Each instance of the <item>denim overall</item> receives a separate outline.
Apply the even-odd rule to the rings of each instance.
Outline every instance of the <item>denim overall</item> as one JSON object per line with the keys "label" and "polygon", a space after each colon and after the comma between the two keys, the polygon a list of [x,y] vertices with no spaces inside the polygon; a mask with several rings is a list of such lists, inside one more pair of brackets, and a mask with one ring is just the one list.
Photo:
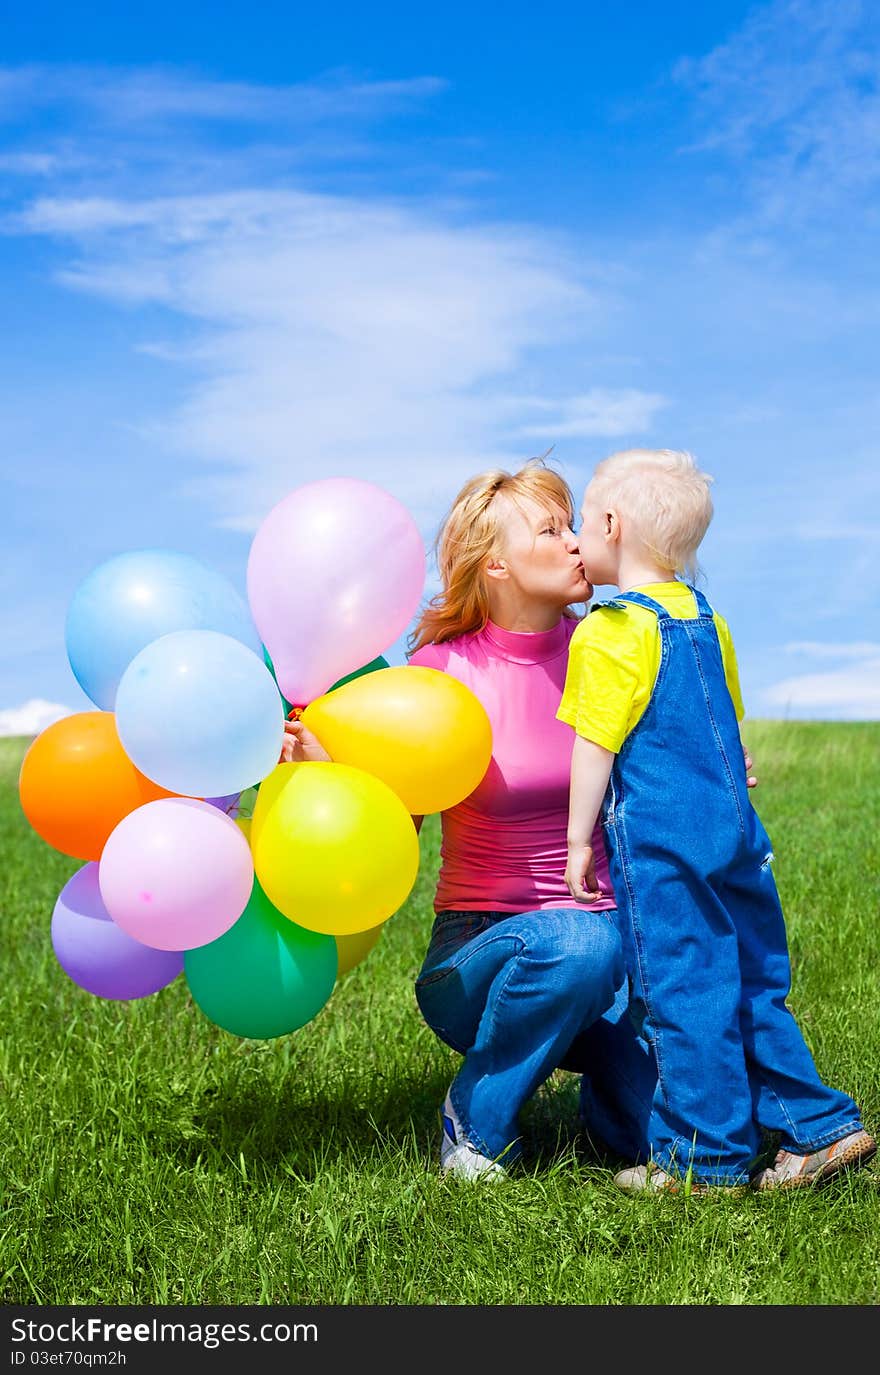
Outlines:
{"label": "denim overall", "polygon": [[654,1160],[669,1171],[688,1169],[709,1184],[735,1185],[748,1181],[763,1129],[780,1134],[782,1147],[804,1154],[820,1148],[863,1125],[854,1100],[822,1083],[802,1034],[785,1001],[791,987],[784,919],[771,867],[771,844],[749,798],[738,721],[727,685],[712,609],[700,592],[692,588],[699,617],[679,620],[651,598],[635,591],[620,594],[605,606],[639,605],[657,615],[661,646],[660,667],[649,704],[616,756],[603,809],[610,874],[618,902],[622,940],[632,988],[631,1009],[654,1052],[658,1078],[646,1131]]}

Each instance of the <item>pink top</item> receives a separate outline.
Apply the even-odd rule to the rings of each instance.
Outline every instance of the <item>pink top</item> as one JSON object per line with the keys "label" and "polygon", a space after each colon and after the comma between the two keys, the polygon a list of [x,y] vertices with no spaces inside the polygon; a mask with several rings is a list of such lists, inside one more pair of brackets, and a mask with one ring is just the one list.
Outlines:
{"label": "pink top", "polygon": [[[470,688],[486,709],[492,726],[493,752],[485,778],[466,799],[442,813],[441,864],[434,905],[436,912],[453,909],[521,912],[551,907],[582,908],[569,894],[564,882],[567,853],[568,798],[574,730],[556,718],[565,680],[569,641],[578,622],[564,617],[552,630],[536,633],[511,632],[489,622],[483,631],[422,647],[411,656],[409,663],[446,671]],[[593,838],[597,877],[604,895],[589,907],[591,911],[615,907],[601,827],[597,825]]]}

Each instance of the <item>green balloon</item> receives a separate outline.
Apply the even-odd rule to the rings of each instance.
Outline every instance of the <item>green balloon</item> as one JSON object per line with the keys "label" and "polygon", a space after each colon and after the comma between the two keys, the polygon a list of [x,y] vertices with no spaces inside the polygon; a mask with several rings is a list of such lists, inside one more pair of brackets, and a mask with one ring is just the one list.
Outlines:
{"label": "green balloon", "polygon": [[[278,685],[273,662],[264,644],[263,649],[263,655],[265,663],[270,670],[277,687]],[[293,705],[285,698],[279,686],[278,690],[283,704],[285,717],[289,717],[289,713],[293,709]]]}
{"label": "green balloon", "polygon": [[332,691],[350,681],[371,672],[385,668],[390,666],[383,656],[379,656],[359,669],[341,678],[330,687],[327,691]]}
{"label": "green balloon", "polygon": [[337,977],[338,949],[334,936],[301,928],[277,911],[255,879],[250,901],[238,921],[218,939],[184,953],[184,973],[192,997],[207,1018],[234,1035],[254,1039],[270,1039],[291,1033],[313,1019],[331,996]]}
{"label": "green balloon", "polygon": [[[326,690],[332,691],[350,681],[371,672],[390,666],[385,658],[381,655],[357,670],[341,678]],[[263,649],[264,661],[270,670],[278,686],[273,662],[264,644]],[[288,718],[293,706],[281,693],[285,716]]]}

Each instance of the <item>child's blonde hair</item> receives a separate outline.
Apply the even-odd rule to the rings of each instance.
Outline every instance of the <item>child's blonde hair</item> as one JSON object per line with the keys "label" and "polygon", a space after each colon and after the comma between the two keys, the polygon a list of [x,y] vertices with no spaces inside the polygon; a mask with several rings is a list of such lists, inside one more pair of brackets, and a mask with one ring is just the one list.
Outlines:
{"label": "child's blonde hair", "polygon": [[[481,631],[489,620],[489,603],[484,569],[487,559],[501,553],[501,533],[506,497],[515,504],[526,497],[549,510],[564,513],[569,524],[573,522],[575,502],[570,488],[562,476],[548,467],[546,456],[529,460],[515,473],[495,468],[474,476],[464,484],[441,524],[435,542],[435,553],[442,589],[428,602],[407,641],[410,654],[427,643],[441,643],[462,634]],[[575,617],[575,613],[567,608],[563,614]]]}
{"label": "child's blonde hair", "polygon": [[632,449],[613,453],[598,464],[587,488],[591,499],[615,508],[631,521],[637,535],[659,564],[672,573],[685,575],[692,583],[698,574],[696,554],[714,515],[709,488],[714,478],[699,469],[691,453],[666,449]]}

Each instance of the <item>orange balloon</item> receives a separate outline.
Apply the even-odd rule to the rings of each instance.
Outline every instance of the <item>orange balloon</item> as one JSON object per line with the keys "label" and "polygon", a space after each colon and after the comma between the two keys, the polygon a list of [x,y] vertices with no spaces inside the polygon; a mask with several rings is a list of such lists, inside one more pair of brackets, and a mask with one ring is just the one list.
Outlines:
{"label": "orange balloon", "polygon": [[99,861],[106,840],[122,818],[146,802],[176,796],[151,781],[135,767],[121,745],[113,712],[95,710],[74,714],[52,723],[35,738],[26,752],[20,769],[19,792],[22,808],[31,826],[49,845],[72,858]]}

